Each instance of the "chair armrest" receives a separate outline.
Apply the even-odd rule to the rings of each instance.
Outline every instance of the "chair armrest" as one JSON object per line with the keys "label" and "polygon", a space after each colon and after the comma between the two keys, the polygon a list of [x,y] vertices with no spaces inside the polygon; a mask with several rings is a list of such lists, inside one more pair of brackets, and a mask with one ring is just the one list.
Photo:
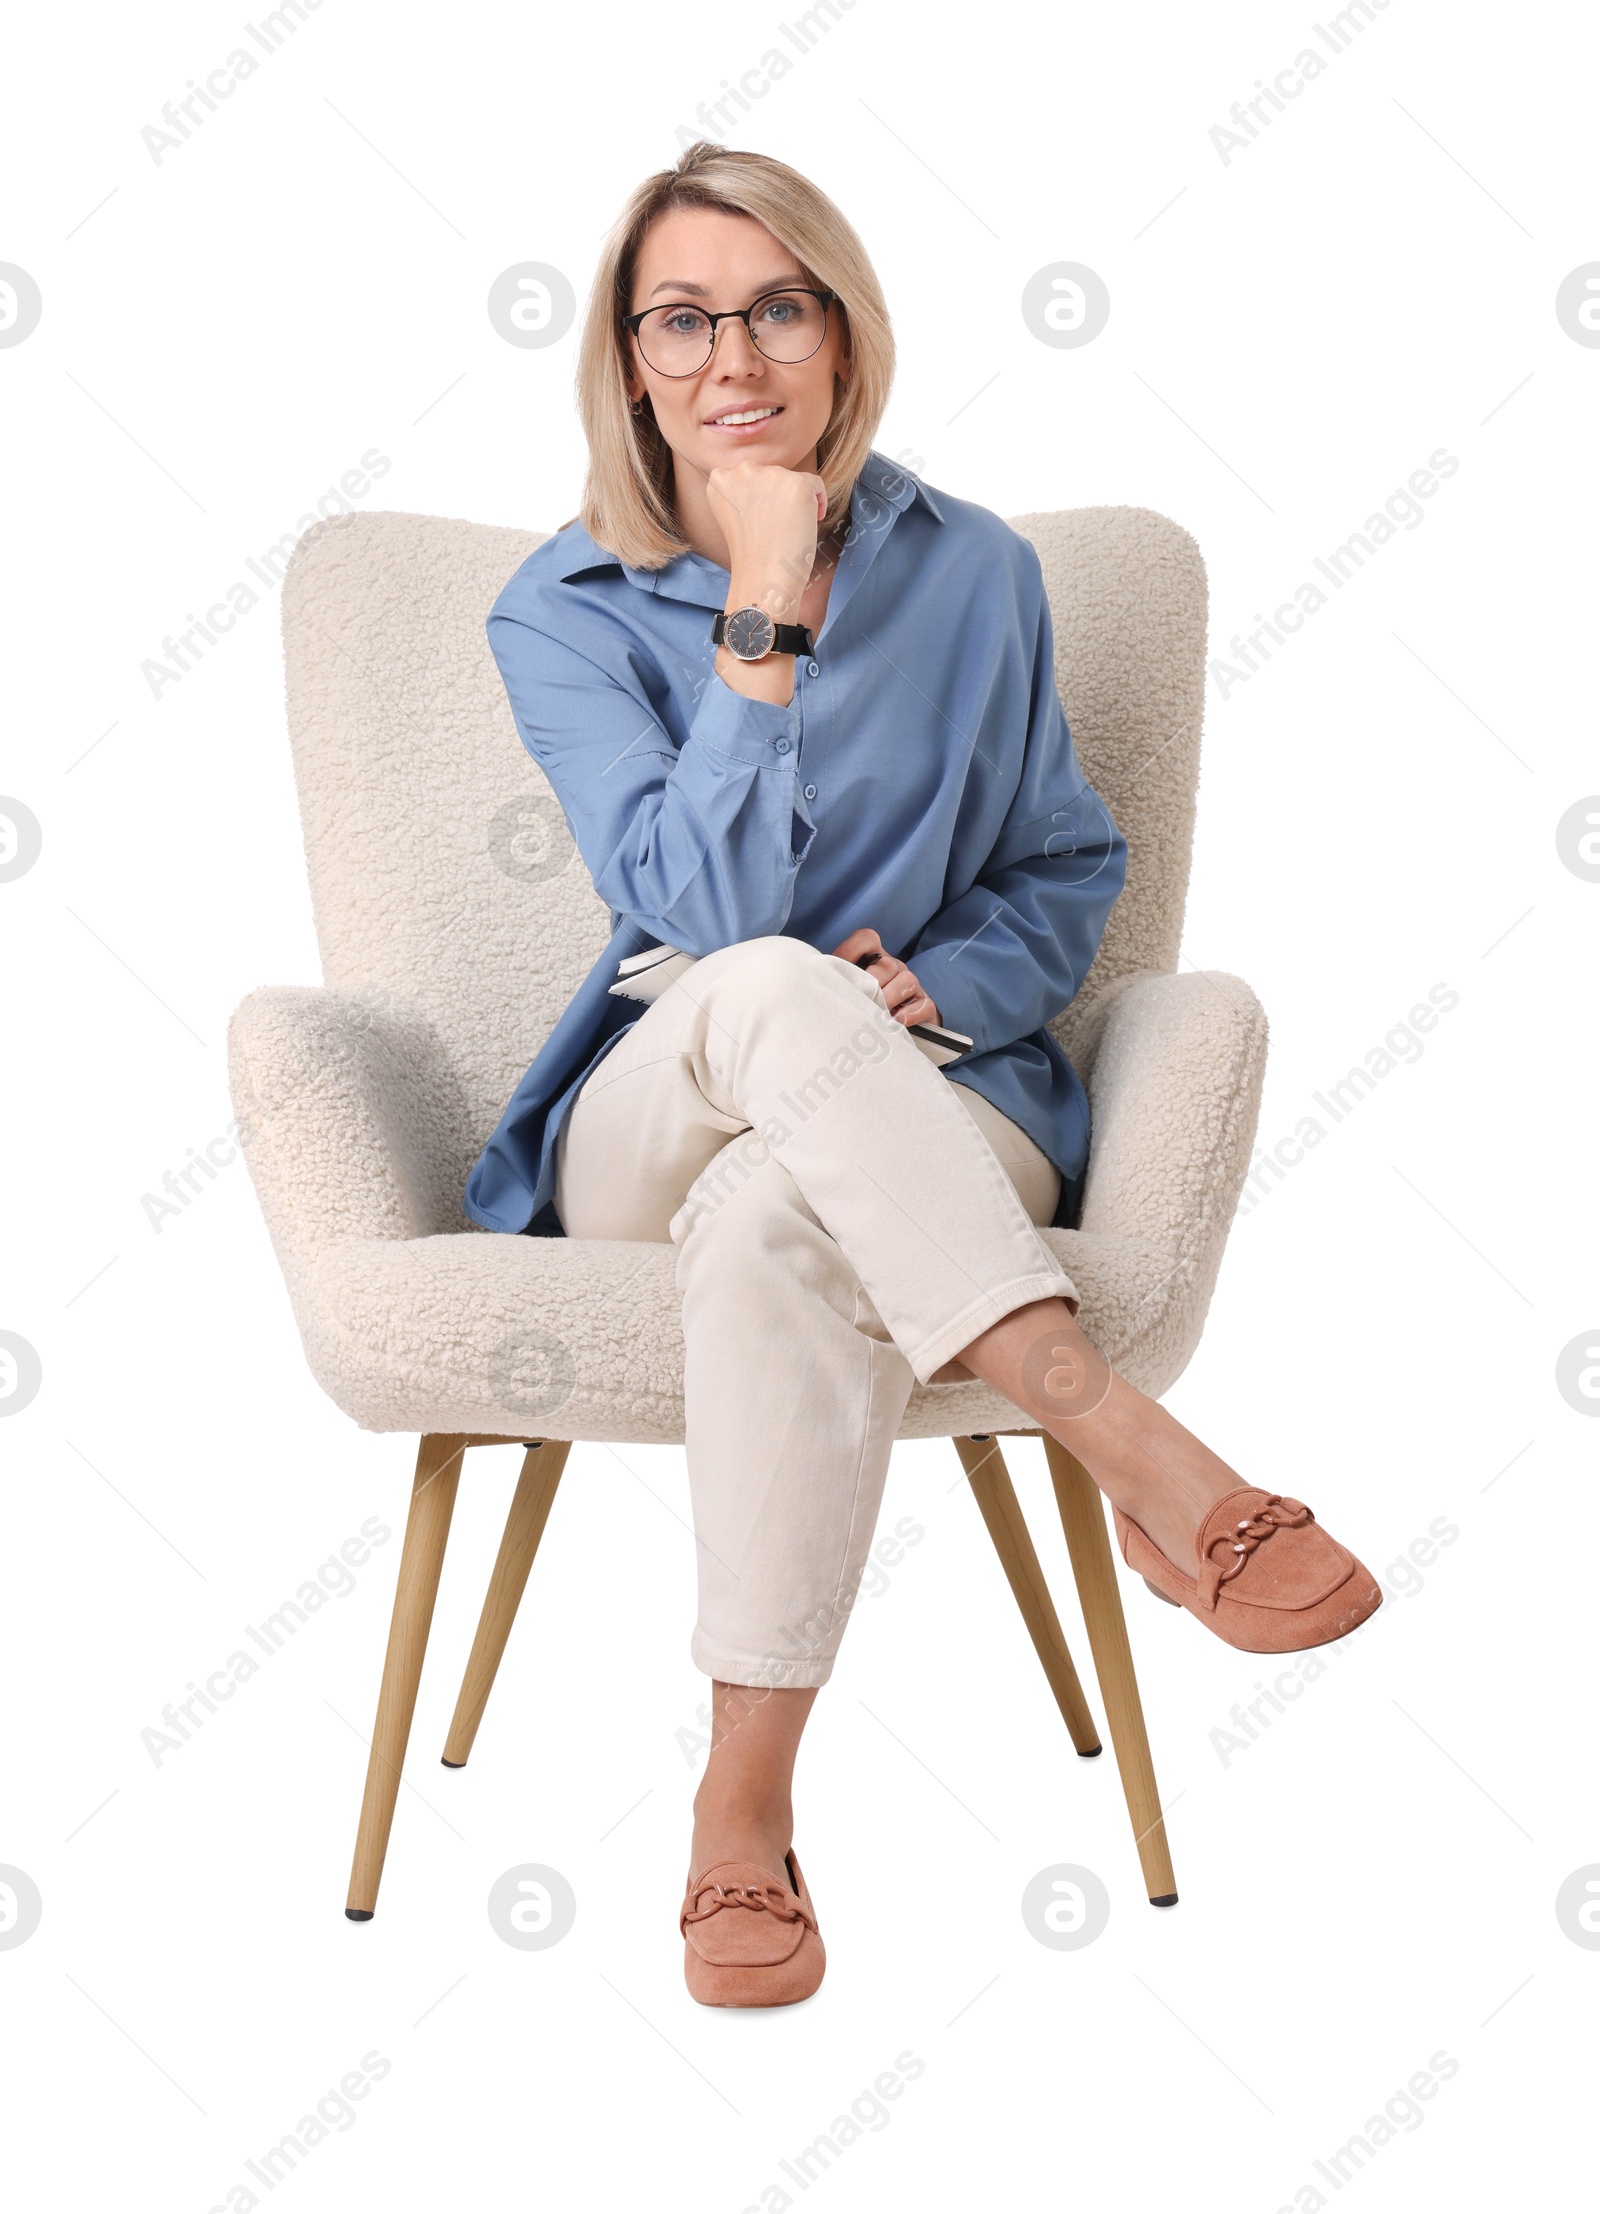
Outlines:
{"label": "chair armrest", "polygon": [[419,1008],[386,992],[283,986],[254,991],[234,1011],[227,1034],[230,1088],[242,1147],[275,1250],[287,1276],[296,1277],[326,1248],[355,1237],[405,1239],[467,1228],[454,1169],[465,1112],[456,1081],[433,1025]]}
{"label": "chair armrest", "polygon": [[1246,1173],[1257,1126],[1268,1042],[1267,1014],[1249,985],[1228,973],[1137,974],[1121,985],[1100,1015],[1087,1083],[1092,1117],[1090,1157],[1079,1227],[1086,1234],[1136,1240],[1172,1255],[1175,1297],[1204,1285],[1206,1303]]}

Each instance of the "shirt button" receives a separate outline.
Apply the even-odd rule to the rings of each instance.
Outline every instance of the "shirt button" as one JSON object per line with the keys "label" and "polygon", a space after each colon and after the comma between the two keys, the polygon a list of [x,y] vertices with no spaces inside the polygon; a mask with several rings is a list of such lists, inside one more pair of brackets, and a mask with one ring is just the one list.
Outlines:
{"label": "shirt button", "polygon": [[780,754],[785,754],[791,750],[790,741],[785,738],[778,738],[775,742],[775,751]]}
{"label": "shirt button", "polygon": [[804,788],[804,797],[809,801],[814,800],[817,796],[817,787],[813,784],[807,784]]}
{"label": "shirt button", "polygon": [[813,660],[808,663],[807,668],[808,675],[813,678],[817,677],[820,673],[819,665]]}

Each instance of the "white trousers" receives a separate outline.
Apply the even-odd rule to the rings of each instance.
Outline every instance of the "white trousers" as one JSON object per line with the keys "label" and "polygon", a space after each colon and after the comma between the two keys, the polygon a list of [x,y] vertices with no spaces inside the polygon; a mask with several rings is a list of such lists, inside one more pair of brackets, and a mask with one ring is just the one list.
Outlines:
{"label": "white trousers", "polygon": [[556,1209],[568,1236],[672,1241],[683,1302],[687,1457],[697,1543],[699,1615],[690,1654],[705,1673],[731,1683],[795,1688],[826,1683],[865,1568],[892,1448],[910,1393],[983,1331],[1018,1307],[1054,1295],[1078,1310],[1076,1289],[1036,1230],[1055,1212],[1060,1174],[1025,1133],[968,1087],[948,1081],[889,1013],[879,985],[861,969],[787,936],[737,943],[702,959],[648,1008],[585,1082],[558,1140]]}

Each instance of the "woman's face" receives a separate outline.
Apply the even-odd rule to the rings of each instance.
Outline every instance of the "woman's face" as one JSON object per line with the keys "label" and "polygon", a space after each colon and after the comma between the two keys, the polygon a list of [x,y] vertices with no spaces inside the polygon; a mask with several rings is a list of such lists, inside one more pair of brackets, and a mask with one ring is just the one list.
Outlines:
{"label": "woman's face", "polygon": [[[785,468],[809,468],[834,408],[836,378],[847,371],[839,308],[828,307],[826,336],[816,352],[796,364],[771,360],[753,344],[743,324],[730,319],[717,325],[711,361],[689,376],[663,376],[643,358],[637,339],[630,337],[629,399],[646,394],[679,470],[687,467],[702,477],[743,457]],[[676,208],[655,219],[641,244],[634,276],[631,312],[682,302],[712,312],[745,308],[773,289],[811,283],[791,252],[755,219],[714,210]],[[758,421],[730,425],[725,418],[757,412]]]}

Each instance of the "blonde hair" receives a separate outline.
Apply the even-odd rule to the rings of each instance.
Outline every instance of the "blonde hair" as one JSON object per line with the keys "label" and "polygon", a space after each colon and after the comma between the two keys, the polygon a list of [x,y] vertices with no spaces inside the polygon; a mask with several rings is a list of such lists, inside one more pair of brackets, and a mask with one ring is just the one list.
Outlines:
{"label": "blonde hair", "polygon": [[842,518],[887,402],[894,369],[894,348],[886,301],[861,240],[831,199],[801,174],[776,159],[699,140],[685,151],[674,168],[651,175],[637,188],[605,241],[586,311],[576,378],[578,405],[590,455],[579,519],[595,543],[630,566],[656,570],[686,549],[672,505],[672,455],[648,404],[633,414],[624,384],[632,363],[621,318],[630,312],[638,251],[652,221],[671,208],[706,208],[752,217],[793,253],[811,281],[837,295],[831,311],[841,314],[850,374],[836,386],[833,411],[817,447],[817,467],[828,491],[828,519]]}

